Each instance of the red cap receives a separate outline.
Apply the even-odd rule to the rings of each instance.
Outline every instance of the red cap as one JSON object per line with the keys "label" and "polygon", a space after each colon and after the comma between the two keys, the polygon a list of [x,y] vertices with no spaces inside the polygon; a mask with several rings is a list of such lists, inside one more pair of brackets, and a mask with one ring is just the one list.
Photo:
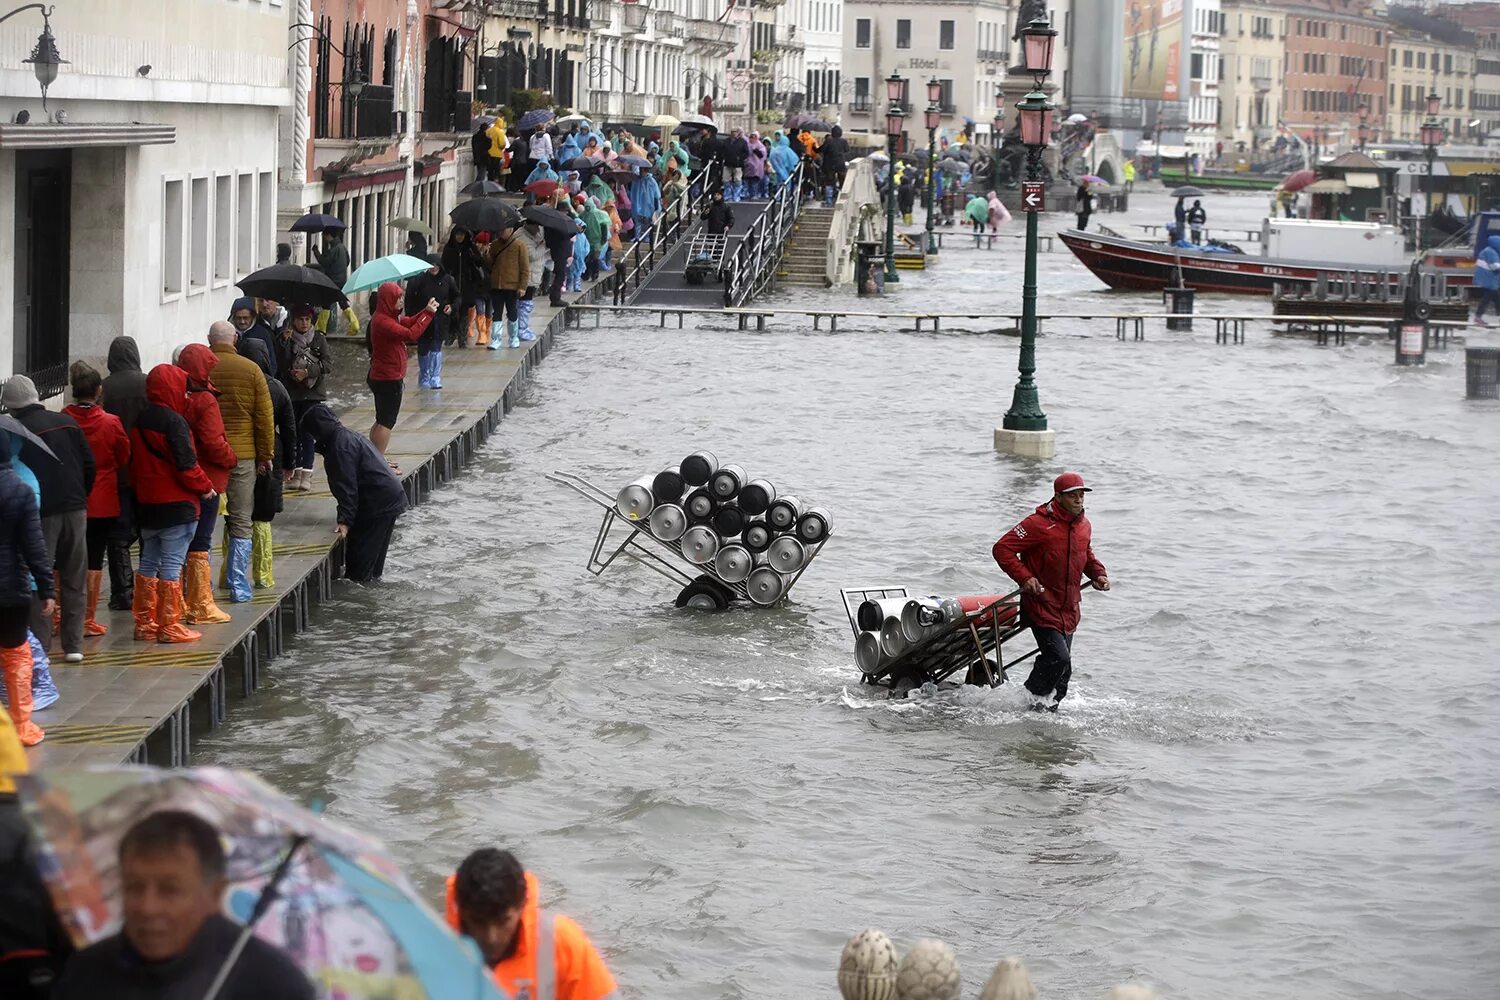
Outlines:
{"label": "red cap", "polygon": [[1090,493],[1091,489],[1087,487],[1080,473],[1069,471],[1058,476],[1054,481],[1054,493],[1059,494],[1079,490]]}

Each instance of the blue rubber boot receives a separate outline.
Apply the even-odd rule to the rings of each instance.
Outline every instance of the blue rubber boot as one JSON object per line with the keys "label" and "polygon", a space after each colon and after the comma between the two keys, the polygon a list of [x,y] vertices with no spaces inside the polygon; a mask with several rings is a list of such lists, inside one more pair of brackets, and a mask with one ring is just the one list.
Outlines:
{"label": "blue rubber boot", "polygon": [[521,345],[518,332],[518,325],[516,321],[507,321],[506,328],[509,334],[509,348],[519,348]]}
{"label": "blue rubber boot", "polygon": [[235,538],[230,539],[230,552],[228,562],[228,579],[231,603],[244,603],[250,601],[252,597],[250,573],[250,565],[252,554],[253,538]]}
{"label": "blue rubber boot", "polygon": [[441,390],[443,388],[441,374],[443,363],[443,352],[439,351],[431,352],[430,388]]}
{"label": "blue rubber boot", "polygon": [[28,631],[28,640],[33,659],[32,682],[33,710],[44,709],[56,703],[60,697],[60,693],[54,682],[50,672],[50,661],[43,645],[34,634]]}

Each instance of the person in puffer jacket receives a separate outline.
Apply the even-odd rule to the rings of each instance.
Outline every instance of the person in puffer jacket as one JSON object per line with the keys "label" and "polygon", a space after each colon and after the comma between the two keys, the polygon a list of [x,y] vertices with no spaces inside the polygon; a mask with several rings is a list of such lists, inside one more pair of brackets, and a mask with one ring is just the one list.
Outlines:
{"label": "person in puffer jacket", "polygon": [[379,452],[369,440],[344,427],[333,412],[324,405],[311,409],[303,418],[301,432],[312,435],[319,453],[323,455],[330,489],[337,503],[336,534],[345,541],[345,576],[350,580],[365,582],[381,578],[396,519],[407,509],[408,501],[401,483]]}
{"label": "person in puffer jacket", "polygon": [[32,673],[34,661],[27,631],[34,597],[42,603],[41,612],[49,618],[55,610],[52,567],[46,552],[36,492],[11,467],[11,435],[0,432],[0,660],[9,714],[24,745],[33,746],[41,742],[46,733],[30,719],[33,707]]}
{"label": "person in puffer jacket", "polygon": [[374,397],[375,419],[368,434],[370,439],[382,456],[387,451],[391,434],[399,415],[408,363],[407,345],[418,341],[439,309],[436,300],[430,300],[412,316],[402,316],[401,309],[403,293],[401,287],[393,282],[386,282],[379,287],[368,327],[370,362],[367,381]]}
{"label": "person in puffer jacket", "polygon": [[137,503],[137,519],[143,541],[132,610],[135,622],[134,636],[137,640],[174,643],[197,641],[202,635],[180,624],[183,608],[181,575],[188,548],[195,534],[203,504],[216,500],[217,491],[198,461],[189,424],[188,375],[182,368],[166,364],[154,367],[147,377],[148,407],[137,418],[131,437],[131,480]]}

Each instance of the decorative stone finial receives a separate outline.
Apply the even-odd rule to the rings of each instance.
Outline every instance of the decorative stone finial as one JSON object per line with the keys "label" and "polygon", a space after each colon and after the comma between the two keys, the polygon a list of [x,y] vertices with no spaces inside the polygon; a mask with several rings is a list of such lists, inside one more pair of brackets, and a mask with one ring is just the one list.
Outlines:
{"label": "decorative stone finial", "polygon": [[850,938],[842,951],[838,974],[838,983],[843,1000],[895,1000],[897,989],[898,954],[890,938],[883,931],[868,929]]}
{"label": "decorative stone finial", "polygon": [[1036,1000],[1037,992],[1031,980],[1023,961],[1019,958],[1012,957],[1000,960],[980,993],[980,1000]]}
{"label": "decorative stone finial", "polygon": [[944,942],[932,939],[924,939],[916,942],[900,963],[897,973],[897,992],[900,1000],[958,1000],[961,990],[960,968],[957,956],[951,947]]}

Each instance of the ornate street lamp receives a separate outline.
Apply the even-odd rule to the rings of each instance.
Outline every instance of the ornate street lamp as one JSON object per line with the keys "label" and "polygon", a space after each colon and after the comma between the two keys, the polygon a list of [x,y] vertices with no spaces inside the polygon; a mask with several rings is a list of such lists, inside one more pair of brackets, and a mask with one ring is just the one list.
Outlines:
{"label": "ornate street lamp", "polygon": [[1427,118],[1420,127],[1420,140],[1425,149],[1427,172],[1425,187],[1426,208],[1419,232],[1418,247],[1419,252],[1430,238],[1430,219],[1432,214],[1435,183],[1434,178],[1434,163],[1438,148],[1444,140],[1445,134],[1444,126],[1437,116],[1441,109],[1441,98],[1435,91],[1426,97],[1426,106]]}
{"label": "ornate street lamp", "polygon": [[1368,122],[1369,110],[1368,104],[1362,104],[1359,109],[1358,136],[1359,150],[1361,153],[1365,152],[1367,141],[1369,137],[1369,126]]}
{"label": "ornate street lamp", "polygon": [[[1026,232],[1019,379],[1014,389],[1012,403],[1003,420],[1003,429],[1015,431],[1047,431],[1047,415],[1042,411],[1034,378],[1036,367],[1035,359],[1038,234],[1038,213],[1026,204],[1023,194],[1023,209],[1026,213]],[[1046,19],[1038,18],[1022,29],[1023,67],[1033,78],[1033,88],[1017,106],[1021,142],[1027,147],[1026,176],[1029,181],[1039,181],[1041,174],[1041,157],[1052,131],[1054,107],[1047,99],[1043,87],[1052,67],[1053,48],[1057,33]]]}
{"label": "ornate street lamp", "polygon": [[50,29],[50,16],[56,7],[37,3],[30,3],[14,9],[0,17],[0,23],[27,10],[37,10],[42,13],[44,25],[30,56],[22,61],[32,65],[34,75],[41,88],[43,113],[45,117],[48,89],[55,80],[60,66],[69,63],[61,57]]}
{"label": "ornate street lamp", "polygon": [[887,187],[887,222],[885,238],[885,280],[887,284],[899,283],[900,279],[896,269],[894,243],[894,232],[897,202],[897,188],[895,177],[899,140],[902,134],[905,112],[903,105],[906,91],[906,81],[896,73],[886,79],[887,99],[886,129],[890,169]]}
{"label": "ornate street lamp", "polygon": [[926,188],[926,214],[925,225],[927,237],[927,253],[931,255],[939,254],[939,250],[934,231],[935,227],[936,147],[935,143],[936,131],[941,123],[942,114],[941,103],[943,85],[935,78],[931,78],[927,85],[928,105],[924,114],[924,122],[929,134]]}

